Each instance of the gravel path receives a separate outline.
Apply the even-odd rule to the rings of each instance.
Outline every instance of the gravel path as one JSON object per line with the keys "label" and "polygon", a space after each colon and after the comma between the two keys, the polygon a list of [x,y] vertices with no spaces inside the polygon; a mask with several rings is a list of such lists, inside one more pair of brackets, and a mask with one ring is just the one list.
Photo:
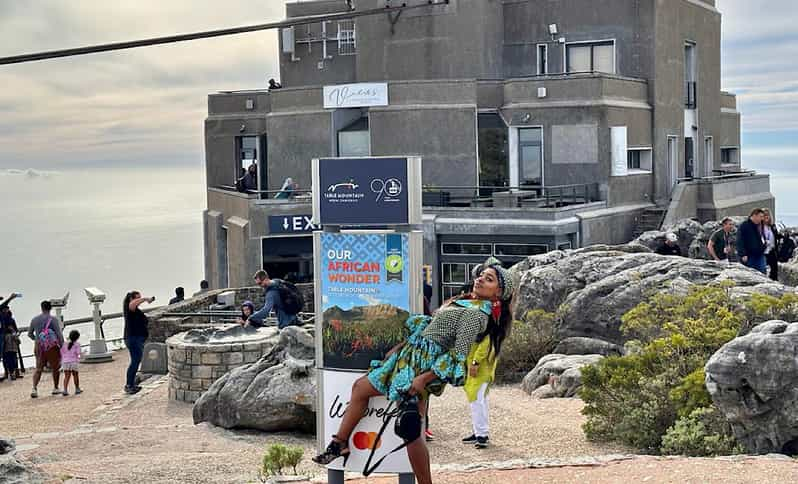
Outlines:
{"label": "gravel path", "polygon": [[[204,424],[193,426],[190,404],[168,401],[166,376],[147,380],[140,395],[124,396],[119,387],[127,361],[126,353],[117,353],[114,363],[95,366],[83,365],[80,374],[87,392],[77,397],[44,396],[34,401],[29,398],[29,380],[0,385],[0,404],[9,418],[1,433],[15,437],[22,457],[61,480],[84,483],[229,483],[258,482],[257,471],[265,445],[276,443],[300,445],[307,451],[298,471],[316,482],[323,482],[326,472],[308,461],[315,448],[313,436],[223,430]],[[544,482],[798,482],[798,464],[791,460],[764,459],[742,460],[639,458],[594,466],[565,467],[561,464],[583,463],[586,457],[629,453],[625,448],[587,442],[580,430],[582,402],[573,399],[551,400],[532,400],[515,387],[496,387],[491,393],[492,447],[479,451],[458,441],[471,430],[467,404],[463,392],[450,388],[442,399],[433,399],[431,427],[437,440],[429,445],[435,468],[436,483]],[[517,459],[505,467],[520,467],[533,458],[537,463],[559,461],[559,466],[540,469],[485,470],[464,473],[465,466]],[[355,483],[396,483],[396,477],[361,479],[352,474]],[[31,417],[36,409],[47,410]]]}

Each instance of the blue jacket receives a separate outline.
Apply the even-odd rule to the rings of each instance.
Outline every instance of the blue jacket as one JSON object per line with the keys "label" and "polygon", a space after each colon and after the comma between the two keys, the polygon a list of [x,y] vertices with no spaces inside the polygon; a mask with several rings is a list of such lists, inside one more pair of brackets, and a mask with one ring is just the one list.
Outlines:
{"label": "blue jacket", "polygon": [[740,258],[744,257],[758,257],[763,255],[765,250],[765,246],[758,226],[749,219],[738,226],[737,237],[737,243],[736,247],[737,253]]}
{"label": "blue jacket", "polygon": [[264,304],[262,308],[250,316],[249,319],[260,323],[268,317],[273,309],[277,315],[279,330],[296,323],[296,314],[289,314],[283,311],[279,293],[277,286],[281,281],[278,279],[272,279],[271,283],[264,291]]}

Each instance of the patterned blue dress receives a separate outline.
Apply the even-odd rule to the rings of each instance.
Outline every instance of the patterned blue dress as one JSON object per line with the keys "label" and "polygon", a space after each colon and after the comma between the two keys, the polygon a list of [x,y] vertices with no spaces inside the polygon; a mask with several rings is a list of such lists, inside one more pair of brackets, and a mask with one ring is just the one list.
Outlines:
{"label": "patterned blue dress", "polygon": [[438,377],[427,386],[423,398],[427,398],[430,393],[439,396],[443,391],[447,383],[457,386],[463,386],[467,372],[467,356],[470,348],[479,334],[486,329],[491,311],[491,302],[482,300],[458,300],[436,312],[435,316],[414,315],[408,318],[405,324],[411,333],[403,347],[386,359],[372,361],[368,379],[375,389],[393,401],[401,401],[409,389],[415,377],[430,370]]}

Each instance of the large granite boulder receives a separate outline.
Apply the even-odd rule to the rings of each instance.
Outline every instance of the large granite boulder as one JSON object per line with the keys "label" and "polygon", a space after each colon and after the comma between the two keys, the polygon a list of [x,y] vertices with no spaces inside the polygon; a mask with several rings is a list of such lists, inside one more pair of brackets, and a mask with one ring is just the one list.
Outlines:
{"label": "large granite boulder", "polygon": [[625,350],[622,346],[610,343],[599,339],[582,337],[570,337],[562,340],[558,343],[553,352],[554,354],[573,355],[592,355],[596,354],[604,356],[621,356],[625,354]]}
{"label": "large granite boulder", "polygon": [[737,439],[751,453],[784,453],[792,455],[798,454],[798,357],[798,323],[789,324],[782,321],[770,321],[756,326],[749,334],[736,338],[725,345],[712,356],[705,367],[707,388],[715,404],[730,423]]}
{"label": "large granite boulder", "polygon": [[632,242],[645,246],[653,251],[664,242],[667,233],[674,233],[678,238],[678,244],[681,250],[683,256],[688,256],[688,252],[689,248],[698,235],[702,232],[702,225],[698,222],[692,219],[682,219],[673,224],[662,227],[662,230],[649,231],[642,234]]}
{"label": "large granite boulder", "polygon": [[[688,248],[688,255],[690,258],[703,259],[711,259],[707,249],[707,245],[711,237],[717,230],[721,228],[721,221],[709,221],[702,225],[699,232],[695,237]],[[737,227],[747,219],[747,217],[741,216],[730,217],[734,222],[734,226],[729,234],[729,239],[732,251],[731,255],[731,259],[737,261],[736,252],[736,245]]]}
{"label": "large granite boulder", "polygon": [[313,432],[315,428],[316,385],[314,367],[315,346],[312,334],[307,329],[293,326],[284,329],[277,335],[274,347],[260,358],[257,362],[234,369],[217,380],[193,405],[194,423],[206,422],[225,428],[248,428],[269,431],[292,431],[297,430]]}
{"label": "large granite boulder", "polygon": [[549,354],[540,359],[534,369],[525,376],[522,382],[522,390],[536,398],[574,397],[581,386],[581,370],[583,366],[594,364],[602,359],[603,355],[575,355]]}
{"label": "large granite boulder", "polygon": [[[793,289],[772,281],[757,271],[735,264],[699,260],[603,247],[569,251],[558,258],[539,256],[530,257],[525,263],[530,269],[516,272],[520,282],[513,308],[515,319],[521,319],[528,310],[541,309],[552,312],[559,311],[562,320],[560,332],[561,338],[574,337],[594,338],[616,344],[622,344],[626,341],[620,330],[621,316],[655,292],[685,293],[691,285],[733,281],[737,286],[730,291],[735,296],[759,292],[778,296]],[[539,257],[545,263],[537,264]]]}
{"label": "large granite boulder", "polygon": [[7,484],[36,484],[45,482],[45,476],[21,461],[15,456],[16,448],[14,440],[0,437],[0,483]]}

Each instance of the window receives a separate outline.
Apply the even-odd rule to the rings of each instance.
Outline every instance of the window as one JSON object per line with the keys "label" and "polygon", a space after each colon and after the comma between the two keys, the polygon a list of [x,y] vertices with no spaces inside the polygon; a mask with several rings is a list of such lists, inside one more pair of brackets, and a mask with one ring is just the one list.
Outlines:
{"label": "window", "polygon": [[509,181],[509,161],[508,128],[498,114],[478,114],[478,139],[480,176],[479,185],[486,187],[508,186]]}
{"label": "window", "polygon": [[696,59],[696,45],[691,42],[685,42],[684,61],[685,85],[685,107],[688,109],[695,109],[697,105]]}
{"label": "window", "polygon": [[441,251],[443,255],[483,255],[490,256],[492,253],[492,248],[491,244],[461,243],[443,243]]}
{"label": "window", "polygon": [[548,73],[548,61],[547,44],[537,44],[537,75],[544,75]]}
{"label": "window", "polygon": [[614,41],[607,42],[583,43],[568,44],[566,47],[566,60],[567,72],[596,72],[615,73],[615,62]]}
{"label": "window", "polygon": [[[250,166],[255,165],[257,171],[258,159],[258,146],[259,142],[257,136],[245,136],[236,138],[237,154],[236,171],[233,178],[237,181],[246,174],[250,167]],[[255,174],[257,178],[257,172]]]}
{"label": "window", "polygon": [[338,156],[345,157],[345,156],[362,157],[370,155],[370,134],[368,117],[361,117],[343,129],[338,132]]}
{"label": "window", "polygon": [[356,35],[355,20],[343,20],[338,22],[338,34],[337,38],[338,42],[338,51],[339,55],[356,55]]}
{"label": "window", "polygon": [[541,186],[543,183],[543,129],[539,127],[533,128],[519,128],[519,179],[521,185],[534,185]]}
{"label": "window", "polygon": [[707,136],[705,140],[704,154],[706,167],[705,176],[712,176],[714,173],[714,148],[713,137]]}
{"label": "window", "polygon": [[652,164],[652,152],[651,148],[629,148],[627,151],[627,170],[650,171]]}
{"label": "window", "polygon": [[467,264],[463,263],[442,263],[442,282],[445,284],[465,284],[467,280]]}
{"label": "window", "polygon": [[732,164],[739,164],[739,153],[738,148],[734,147],[727,147],[725,148],[721,148],[721,163],[725,165]]}
{"label": "window", "polygon": [[495,244],[495,254],[497,257],[502,256],[527,257],[528,256],[537,255],[546,253],[549,249],[548,245],[540,244]]}

